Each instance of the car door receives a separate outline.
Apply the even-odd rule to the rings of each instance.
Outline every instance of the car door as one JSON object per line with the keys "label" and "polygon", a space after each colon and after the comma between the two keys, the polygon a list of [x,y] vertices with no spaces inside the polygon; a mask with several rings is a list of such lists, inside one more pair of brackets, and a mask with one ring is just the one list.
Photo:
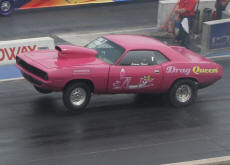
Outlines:
{"label": "car door", "polygon": [[157,62],[156,53],[156,51],[148,50],[133,50],[133,51],[126,52],[128,53],[120,60],[119,64],[111,66],[109,76],[109,81],[108,86],[109,92],[114,93],[153,93],[158,91],[158,90],[161,86],[161,84],[163,77],[161,64]]}

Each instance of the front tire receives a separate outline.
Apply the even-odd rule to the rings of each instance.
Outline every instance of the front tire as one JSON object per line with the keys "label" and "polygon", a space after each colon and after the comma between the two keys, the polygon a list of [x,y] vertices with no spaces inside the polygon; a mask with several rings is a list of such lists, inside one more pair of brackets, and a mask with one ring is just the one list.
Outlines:
{"label": "front tire", "polygon": [[69,85],[64,89],[63,94],[63,102],[66,107],[67,107],[70,112],[79,113],[81,113],[86,110],[85,109],[89,102],[91,96],[91,92],[90,88],[87,84],[79,82],[75,83],[73,83]]}
{"label": "front tire", "polygon": [[189,79],[183,79],[178,81],[171,87],[169,94],[170,103],[175,107],[183,107],[189,105],[195,101],[197,97],[198,90],[197,86],[197,82]]}
{"label": "front tire", "polygon": [[12,13],[14,10],[14,0],[0,0],[0,15],[6,16],[12,14]]}

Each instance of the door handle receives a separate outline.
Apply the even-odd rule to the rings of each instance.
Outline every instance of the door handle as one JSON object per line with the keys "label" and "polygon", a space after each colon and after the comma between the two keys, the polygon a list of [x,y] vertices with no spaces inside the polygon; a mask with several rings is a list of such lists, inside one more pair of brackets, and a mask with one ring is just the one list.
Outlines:
{"label": "door handle", "polygon": [[154,74],[155,73],[157,74],[161,72],[158,70],[154,70]]}

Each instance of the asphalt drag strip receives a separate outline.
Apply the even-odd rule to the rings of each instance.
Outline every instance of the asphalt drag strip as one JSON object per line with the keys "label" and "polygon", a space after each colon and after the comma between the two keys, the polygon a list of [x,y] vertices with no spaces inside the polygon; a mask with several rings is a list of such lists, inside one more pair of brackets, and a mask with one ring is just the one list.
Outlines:
{"label": "asphalt drag strip", "polygon": [[113,164],[138,164],[157,164],[178,162],[201,159],[212,157],[224,156],[230,154],[230,91],[229,87],[230,79],[230,69],[229,60],[219,61],[224,69],[224,77],[215,84],[205,89],[200,90],[197,102],[191,106],[179,109],[171,108],[165,100],[153,95],[146,97],[135,95],[93,95],[87,112],[79,116],[67,113],[62,101],[61,93],[53,93],[49,95],[38,94],[29,83],[23,80],[0,82],[0,164],[9,165],[35,165],[66,164],[70,165],[83,164]]}

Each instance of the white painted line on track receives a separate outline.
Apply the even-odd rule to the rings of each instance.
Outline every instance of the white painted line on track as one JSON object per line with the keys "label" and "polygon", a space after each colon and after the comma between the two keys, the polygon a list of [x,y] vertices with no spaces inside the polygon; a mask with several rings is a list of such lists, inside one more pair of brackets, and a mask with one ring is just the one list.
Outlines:
{"label": "white painted line on track", "polygon": [[4,82],[11,81],[23,80],[24,78],[23,77],[19,77],[19,78],[5,79],[0,80],[0,82]]}
{"label": "white painted line on track", "polygon": [[198,160],[183,162],[177,163],[165,164],[162,165],[218,165],[222,164],[223,165],[223,163],[226,164],[226,163],[230,163],[230,156],[225,156],[221,157],[211,158]]}

